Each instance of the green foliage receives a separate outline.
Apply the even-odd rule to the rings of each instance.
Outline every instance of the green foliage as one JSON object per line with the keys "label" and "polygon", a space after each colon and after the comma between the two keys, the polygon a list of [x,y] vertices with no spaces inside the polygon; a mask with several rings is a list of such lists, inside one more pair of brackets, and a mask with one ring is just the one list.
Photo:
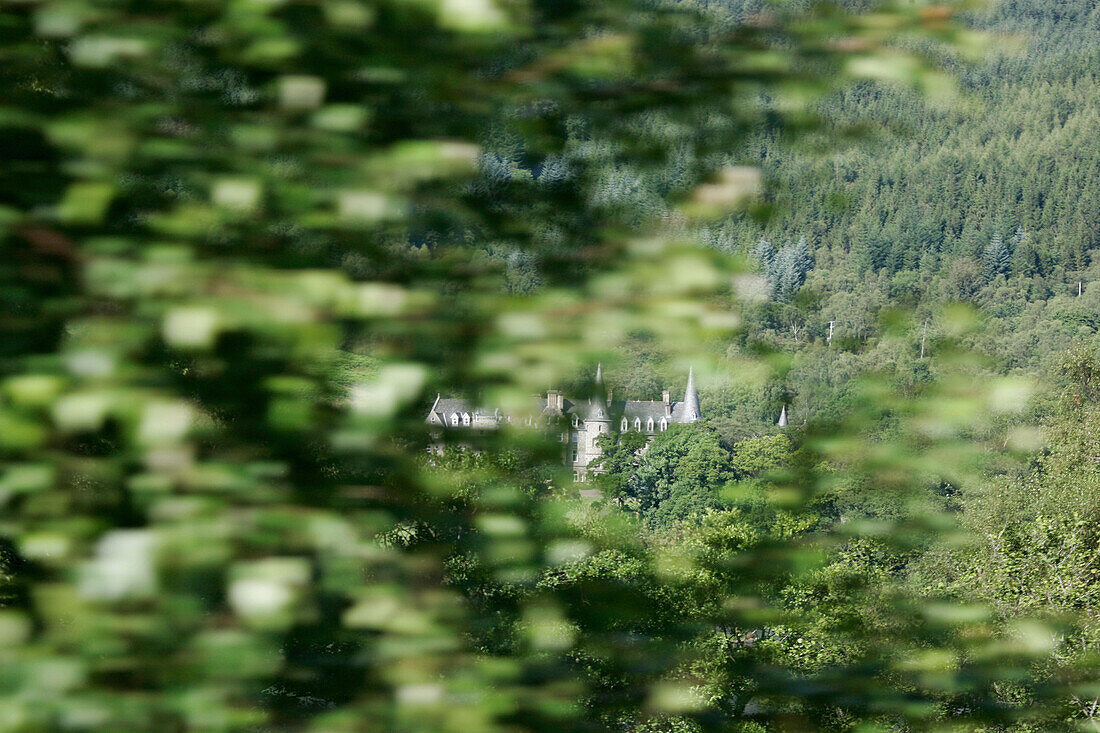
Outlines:
{"label": "green foliage", "polygon": [[653,439],[632,481],[632,496],[639,511],[654,523],[661,525],[679,519],[701,514],[707,509],[720,505],[720,489],[734,477],[730,454],[720,443],[715,432],[696,423],[684,425],[673,425]]}
{"label": "green foliage", "polygon": [[[510,405],[646,334],[668,352],[699,363],[744,320],[730,286],[742,272],[727,255],[686,242],[685,230],[744,207],[763,217],[758,173],[744,168],[737,144],[782,130],[811,130],[813,101],[852,78],[886,78],[924,90],[942,88],[943,76],[910,50],[970,38],[928,7],[860,2],[847,9],[788,3],[323,2],[40,2],[3,4],[0,205],[3,305],[0,327],[0,525],[13,579],[1,613],[3,727],[12,730],[387,730],[802,729],[970,727],[1039,716],[1066,691],[1032,684],[1014,708],[999,691],[1047,655],[1041,626],[997,638],[982,617],[897,583],[911,548],[927,546],[945,519],[924,489],[970,478],[968,433],[982,394],[971,383],[902,394],[875,382],[828,431],[816,432],[753,502],[720,513],[721,489],[738,473],[768,472],[778,443],[744,444],[741,468],[713,431],[695,425],[661,434],[626,485],[660,534],[615,507],[586,505],[555,490],[561,444],[517,426],[459,441],[429,434],[420,407],[436,393],[481,392]],[[801,344],[813,326],[812,300],[800,298],[832,259],[796,246],[784,267],[770,325]],[[899,511],[873,524],[858,516],[832,526],[815,509],[839,482],[889,493]],[[843,565],[870,535],[890,560],[889,615],[847,589],[877,582],[876,559],[849,572]],[[864,258],[898,271],[924,267],[912,243],[887,250],[873,226],[860,240]],[[799,367],[744,357],[771,386],[765,415]],[[1022,221],[1046,253],[1050,227]],[[1083,241],[1063,238],[1075,267],[1084,263]],[[1038,154],[1089,128],[1083,117]],[[794,648],[809,637],[832,651],[801,654]],[[822,382],[854,369],[838,355]],[[889,412],[894,432],[865,441]],[[616,458],[621,477],[637,453],[627,446]],[[1051,130],[1046,115],[1028,130]]]}
{"label": "green foliage", "polygon": [[[1020,628],[1035,619],[1060,625],[1060,633],[1048,641],[1052,653],[1036,667],[1035,676],[1010,688],[1025,704],[1041,681],[1052,676],[1079,685],[1093,678],[1092,665],[1100,640],[1096,619],[1100,604],[1100,540],[1096,530],[1100,517],[1100,471],[1096,455],[1100,446],[1100,415],[1095,400],[1082,396],[1097,366],[1096,354],[1080,349],[1066,357],[1066,398],[1058,411],[1047,416],[1044,427],[1048,447],[1027,468],[996,476],[962,494],[962,525],[967,542],[946,543],[926,553],[917,565],[912,582],[987,605],[1010,633],[1021,634]],[[1057,727],[1065,720],[1095,723],[1098,713],[1092,697],[1075,695],[1065,699],[1063,707],[1037,726]]]}
{"label": "green foliage", "polygon": [[592,468],[598,471],[593,478],[594,488],[598,489],[604,497],[621,502],[634,496],[632,482],[639,465],[643,459],[641,454],[646,445],[646,437],[644,433],[636,431],[629,431],[622,433],[605,433],[595,440],[604,453],[592,463]]}
{"label": "green foliage", "polygon": [[735,445],[731,465],[739,478],[755,477],[767,472],[781,467],[787,462],[791,448],[790,441],[786,435],[777,434],[742,440]]}
{"label": "green foliage", "polygon": [[801,237],[796,244],[790,244],[777,249],[766,240],[761,240],[754,252],[768,281],[770,297],[781,302],[788,302],[803,285],[812,266],[812,261],[806,237]]}
{"label": "green foliage", "polygon": [[[968,345],[999,360],[999,371],[1055,372],[1059,355],[1078,339],[1095,337],[1100,327],[1089,287],[1100,273],[1093,256],[1100,242],[1089,220],[1100,198],[1095,179],[1099,89],[1095,72],[1099,26],[1093,3],[1015,0],[973,10],[964,21],[973,27],[1011,34],[984,51],[973,65],[958,68],[961,94],[934,99],[888,83],[854,84],[815,105],[825,129],[791,147],[783,135],[761,130],[745,143],[746,153],[764,161],[773,216],[764,222],[736,218],[698,232],[699,240],[724,251],[740,252],[759,262],[772,300],[748,310],[739,346],[748,351],[760,345],[799,353],[825,341],[833,323],[831,346],[856,355],[862,370],[875,370],[892,355],[881,353],[883,315],[898,307],[916,312],[912,348],[920,350],[921,325],[930,318],[933,337],[940,332],[936,310],[954,300],[977,304],[989,317],[983,329],[973,332]],[[792,300],[777,283],[778,244],[804,239],[810,244],[813,264],[801,289],[816,295],[797,309],[776,308],[776,301]],[[806,380],[796,370],[786,387],[794,397],[791,410],[814,415],[843,409],[845,380]],[[738,430],[752,434],[767,428],[764,416]],[[822,356],[813,352],[803,360],[811,364]]]}
{"label": "green foliage", "polygon": [[1000,234],[995,232],[990,243],[984,251],[982,256],[983,272],[987,280],[991,280],[998,275],[1005,275],[1009,274],[1012,258],[1011,253]]}

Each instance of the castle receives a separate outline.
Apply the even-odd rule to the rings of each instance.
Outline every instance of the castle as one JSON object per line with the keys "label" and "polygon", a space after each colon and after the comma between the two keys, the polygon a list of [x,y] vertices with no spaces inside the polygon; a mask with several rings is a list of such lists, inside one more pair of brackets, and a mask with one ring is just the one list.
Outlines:
{"label": "castle", "polygon": [[[566,446],[564,453],[564,464],[572,467],[575,481],[585,482],[594,470],[589,467],[603,453],[596,439],[616,428],[618,432],[636,431],[645,434],[649,440],[673,424],[694,423],[702,418],[693,372],[690,368],[683,401],[671,401],[669,390],[664,390],[661,401],[615,400],[602,389],[602,369],[598,366],[595,381],[597,389],[591,398],[579,400],[566,397],[559,390],[549,390],[545,397],[538,397],[530,416],[524,419],[524,425],[550,427],[560,423],[568,427],[561,437]],[[443,398],[438,395],[425,421],[435,427],[461,430],[494,429],[503,424],[512,424],[512,416],[502,414],[498,408],[490,411],[474,407],[470,401],[462,398]],[[438,444],[433,448],[440,451],[442,446]]]}

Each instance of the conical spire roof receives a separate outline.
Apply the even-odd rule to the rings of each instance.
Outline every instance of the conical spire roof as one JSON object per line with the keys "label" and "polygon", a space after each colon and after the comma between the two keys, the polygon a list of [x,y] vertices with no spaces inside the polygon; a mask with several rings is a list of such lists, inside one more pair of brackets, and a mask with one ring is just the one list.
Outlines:
{"label": "conical spire roof", "polygon": [[689,367],[689,375],[684,398],[684,416],[685,422],[693,422],[701,419],[701,412],[697,390],[695,386],[693,371],[693,367]]}
{"label": "conical spire roof", "polygon": [[598,364],[595,380],[595,388],[589,400],[587,420],[596,421],[610,421],[610,412],[607,404],[606,393],[603,386],[602,379],[602,364]]}
{"label": "conical spire roof", "polygon": [[589,408],[588,415],[586,419],[592,421],[610,421],[606,404],[599,398],[594,397],[589,399]]}
{"label": "conical spire roof", "polygon": [[788,427],[788,421],[786,409],[785,404],[782,408],[778,423],[778,427]]}

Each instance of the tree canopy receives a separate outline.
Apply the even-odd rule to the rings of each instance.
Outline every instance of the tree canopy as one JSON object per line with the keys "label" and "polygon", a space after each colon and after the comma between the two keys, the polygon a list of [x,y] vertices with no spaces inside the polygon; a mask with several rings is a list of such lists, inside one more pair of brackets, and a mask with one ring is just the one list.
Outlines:
{"label": "tree canopy", "polygon": [[[976,481],[971,439],[988,404],[1010,411],[1013,383],[975,380],[960,344],[971,318],[949,308],[935,326],[936,374],[840,379],[855,374],[857,343],[811,365],[777,349],[788,336],[801,345],[814,327],[815,284],[833,270],[841,245],[822,246],[806,220],[825,221],[825,200],[784,225],[768,218],[801,163],[771,157],[777,167],[753,167],[790,140],[836,139],[848,107],[822,127],[818,104],[943,91],[956,53],[976,36],[952,21],[950,7],[903,3],[551,2],[547,0],[38,0],[0,4],[0,471],[3,549],[8,564],[0,621],[3,728],[25,730],[386,730],[387,731],[855,729],[1009,726],[1088,718],[1078,690],[1042,673],[1060,623],[1055,617],[1005,621],[952,594],[905,582],[950,521],[944,487]],[[709,399],[748,409],[740,422],[667,431],[626,478],[637,450],[616,454],[625,494],[634,491],[651,518],[565,495],[557,438],[514,426],[427,454],[433,442],[421,406],[437,393],[482,395],[505,406],[650,343],[675,356],[667,360],[713,365],[717,350],[744,368],[740,391],[715,389]],[[983,285],[986,219],[964,222],[951,206],[980,189],[970,172],[937,177],[947,191],[912,228],[912,209],[894,216],[912,151],[861,180],[849,197],[871,212],[837,235],[861,265],[843,276],[864,302],[835,317],[878,341],[875,360],[912,367],[917,360],[905,329],[873,324],[890,289],[906,293],[925,258],[920,243],[948,231],[956,257],[935,287],[997,299],[1004,269]],[[1042,162],[1063,141],[1086,136],[1088,112],[1058,111],[1066,99],[1088,101],[1089,87],[1040,88],[1030,100],[1026,136],[1058,132],[1017,165],[1060,193],[1059,232],[1049,216],[1005,218],[1000,229],[1024,228],[1008,261],[1051,284],[1087,260],[1089,195],[1071,206],[1072,176]],[[850,401],[823,398],[819,415],[783,464],[781,440],[762,437],[796,383],[850,390]],[[781,242],[771,286],[720,247],[701,246],[699,237]],[[1079,331],[1090,321],[1085,303],[1049,302],[1051,318]],[[958,134],[979,158],[994,154],[989,137],[962,126]],[[893,512],[855,511],[852,495],[883,494]],[[727,486],[737,478],[758,482],[753,502]],[[1021,175],[1019,198],[1034,203],[1040,193]],[[835,166],[843,189],[862,163]],[[1072,171],[1087,170],[1089,158],[1059,160]]]}

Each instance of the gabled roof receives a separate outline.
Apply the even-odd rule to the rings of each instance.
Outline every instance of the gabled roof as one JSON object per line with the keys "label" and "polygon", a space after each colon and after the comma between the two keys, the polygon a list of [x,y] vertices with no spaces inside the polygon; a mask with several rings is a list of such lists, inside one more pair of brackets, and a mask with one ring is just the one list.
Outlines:
{"label": "gabled roof", "polygon": [[437,397],[435,402],[427,417],[427,421],[431,423],[433,415],[437,418],[438,422],[444,424],[448,424],[452,415],[457,414],[460,416],[464,414],[469,414],[472,418],[477,414],[477,410],[473,406],[472,402],[464,398],[445,398]]}
{"label": "gabled roof", "polygon": [[463,413],[474,414],[474,408],[472,402],[463,398],[440,398],[437,403],[434,412],[447,416],[456,413],[461,414]]}

